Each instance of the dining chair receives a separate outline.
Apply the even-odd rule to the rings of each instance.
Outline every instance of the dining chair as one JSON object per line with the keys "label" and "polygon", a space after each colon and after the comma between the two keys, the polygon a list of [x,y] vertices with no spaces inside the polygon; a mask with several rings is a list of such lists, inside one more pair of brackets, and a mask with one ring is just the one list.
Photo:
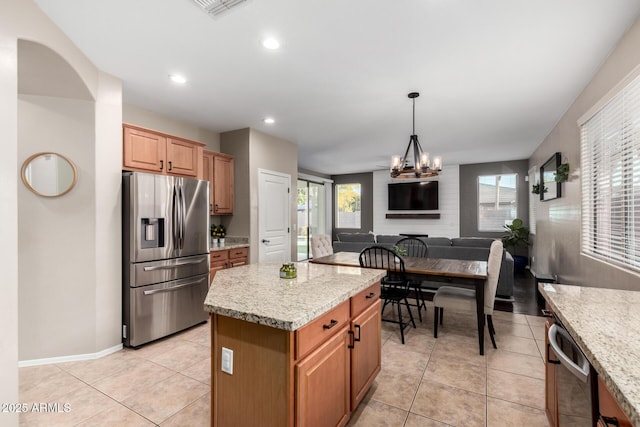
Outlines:
{"label": "dining chair", "polygon": [[[443,318],[443,313],[445,308],[457,311],[464,311],[476,313],[476,303],[475,290],[449,286],[442,286],[436,292],[433,299],[434,307],[434,338],[437,338],[438,326],[438,321],[442,326]],[[495,240],[491,245],[488,259],[487,270],[487,278],[485,283],[484,302],[484,313],[486,317],[491,340],[494,348],[497,348],[494,335],[495,331],[492,318],[498,279],[503,256],[503,243],[499,240]]]}
{"label": "dining chair", "polygon": [[[407,298],[409,291],[409,283],[406,277],[404,261],[391,250],[380,246],[373,246],[363,249],[359,256],[359,263],[361,267],[383,269],[387,270],[387,274],[381,281],[381,299],[383,299],[382,314],[388,304],[397,305],[397,320],[390,318],[382,318],[382,321],[399,324],[402,344],[404,344],[404,329],[411,324],[416,327],[409,305]],[[402,310],[403,302],[409,315],[409,321],[404,321]]]}
{"label": "dining chair", "polygon": [[311,236],[311,249],[313,258],[317,258],[333,254],[333,250],[331,237],[325,234],[320,234]]}
{"label": "dining chair", "polygon": [[[406,237],[396,242],[395,247],[400,248],[402,251],[401,255],[412,257],[428,257],[428,247],[424,241],[415,237]],[[415,303],[409,303],[409,305],[416,307],[418,311],[418,316],[421,323],[422,321],[422,317],[421,313],[422,309],[427,310],[424,294],[422,291],[421,281],[410,281],[409,286],[413,293],[410,297],[413,296]]]}

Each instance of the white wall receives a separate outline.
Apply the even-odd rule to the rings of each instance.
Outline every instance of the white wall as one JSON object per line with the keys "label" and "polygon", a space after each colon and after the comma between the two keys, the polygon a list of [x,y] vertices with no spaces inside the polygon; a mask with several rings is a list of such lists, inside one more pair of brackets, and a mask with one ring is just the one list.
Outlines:
{"label": "white wall", "polygon": [[[0,402],[18,402],[18,356],[50,360],[59,355],[94,354],[120,346],[121,286],[120,236],[121,102],[121,82],[99,71],[42,12],[32,0],[9,0],[0,2],[0,137],[4,145],[2,175],[5,186],[1,196],[0,219],[3,241],[3,273],[0,321],[3,325],[0,343]],[[17,180],[22,160],[34,151],[50,151],[55,146],[79,165],[78,187],[61,198],[45,199],[28,192]],[[68,64],[69,78],[87,88],[82,101],[64,96],[64,88],[51,82],[52,93],[18,96],[18,88],[26,76],[17,65],[20,57],[19,39],[38,43]],[[39,67],[26,73],[32,78],[50,81],[51,68]],[[1,425],[17,425],[17,417],[2,413],[0,418]]]}
{"label": "white wall", "polygon": [[[92,117],[97,129],[120,127],[121,92],[120,85],[115,83],[105,92],[100,93],[100,83],[105,76],[94,67],[73,43],[42,12],[32,0],[9,0],[0,2],[0,139],[3,145],[2,165],[0,172],[4,186],[0,196],[0,235],[2,239],[2,264],[3,278],[1,287],[0,310],[0,364],[0,402],[19,402],[18,387],[18,306],[18,266],[28,260],[34,270],[38,267],[39,259],[21,260],[19,253],[18,193],[23,191],[17,179],[19,173],[18,104],[18,39],[29,40],[47,46],[67,61],[98,104],[105,102],[113,106],[109,113]],[[88,252],[94,256],[88,263],[95,265],[96,246],[119,246],[119,231],[112,229],[99,238],[92,227]],[[120,292],[120,269],[107,258],[105,264],[106,274],[99,280],[109,284],[105,293],[112,298]],[[117,147],[118,142],[111,139],[107,132],[98,137],[93,134],[84,143],[90,145],[105,143]],[[61,243],[36,238],[32,245],[45,245],[51,252],[60,251]],[[0,425],[18,425],[17,414],[0,413]],[[108,206],[119,205],[119,201],[112,199],[114,188],[104,194],[111,199],[103,199],[103,193],[96,194],[96,200],[104,200]],[[97,303],[97,293],[93,292],[90,299],[75,299],[75,304],[93,306]],[[88,288],[96,287],[96,271],[94,266],[92,274],[83,278],[83,282]],[[75,325],[94,324],[101,321],[95,314],[89,319],[75,318]],[[110,313],[103,317],[113,318],[121,310],[117,306],[104,309]],[[42,306],[45,295],[34,294],[33,305]],[[111,149],[96,146],[91,152],[101,154]],[[109,170],[119,169],[119,165],[109,163],[103,167]],[[113,333],[120,325],[103,325]],[[49,70],[42,69],[40,78],[47,79]],[[44,205],[43,209],[52,209],[58,206],[54,203]],[[60,310],[55,315],[49,317],[46,322],[55,322]],[[96,342],[94,335],[91,340],[95,350]],[[95,112],[105,111],[96,105]],[[55,301],[49,301],[50,306],[54,308]],[[46,339],[55,341],[55,335]],[[57,216],[56,221],[63,220]],[[69,268],[65,265],[58,268]]]}
{"label": "white wall", "polygon": [[[0,301],[0,336],[0,402],[19,402],[18,387],[18,218],[17,210],[18,202],[17,192],[19,171],[17,163],[17,42],[14,28],[5,21],[16,18],[11,11],[14,5],[9,2],[0,2],[0,138],[3,154],[0,158],[0,180],[3,184],[3,189],[0,193],[0,238],[2,242],[0,253],[0,265],[3,275],[0,285],[1,296]],[[0,413],[0,426],[18,426],[18,415],[14,413]]]}
{"label": "white wall", "polygon": [[397,234],[402,233],[427,234],[431,237],[459,237],[459,169],[458,165],[446,166],[437,179],[439,183],[439,211],[427,211],[423,213],[440,213],[440,219],[386,219],[385,217],[388,212],[388,201],[387,184],[392,182],[388,170],[377,171],[373,172],[373,190],[374,194],[373,205],[373,233],[378,234]]}
{"label": "white wall", "polygon": [[94,127],[94,103],[90,101],[24,95],[20,95],[18,103],[18,162],[21,163],[32,154],[44,151],[57,152],[69,158],[78,167],[78,181],[72,191],[60,197],[46,198],[34,194],[23,185],[18,186],[19,284],[19,358],[23,360],[94,352],[95,316],[95,246]]}
{"label": "white wall", "polygon": [[192,124],[172,118],[168,116],[129,104],[123,104],[122,112],[123,122],[143,127],[149,129],[206,144],[205,149],[212,151],[220,152],[220,134],[204,129]]}

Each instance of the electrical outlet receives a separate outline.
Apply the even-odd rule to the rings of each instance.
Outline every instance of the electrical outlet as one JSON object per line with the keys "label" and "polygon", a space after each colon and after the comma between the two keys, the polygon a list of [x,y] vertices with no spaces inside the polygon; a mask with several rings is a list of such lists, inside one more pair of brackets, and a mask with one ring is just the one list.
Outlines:
{"label": "electrical outlet", "polygon": [[222,371],[227,373],[231,375],[233,375],[233,350],[223,347],[222,346],[221,369]]}

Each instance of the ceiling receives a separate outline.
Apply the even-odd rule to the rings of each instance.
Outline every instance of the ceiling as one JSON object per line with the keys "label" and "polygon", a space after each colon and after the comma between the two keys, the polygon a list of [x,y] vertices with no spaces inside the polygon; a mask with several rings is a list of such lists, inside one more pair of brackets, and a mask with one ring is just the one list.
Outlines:
{"label": "ceiling", "polygon": [[[251,127],[299,145],[299,167],[327,174],[353,173],[388,168],[391,154],[404,154],[412,128],[410,91],[421,92],[416,101],[416,132],[425,151],[442,156],[445,164],[464,164],[528,158],[569,107],[640,14],[640,1],[636,0],[297,0],[251,0],[213,19],[188,0],[34,0],[98,68],[123,80],[123,101],[219,132]],[[260,44],[269,35],[280,39],[281,48],[272,52]],[[189,81],[181,87],[169,81],[168,74],[183,73]],[[277,121],[270,126],[262,122],[268,115]]]}

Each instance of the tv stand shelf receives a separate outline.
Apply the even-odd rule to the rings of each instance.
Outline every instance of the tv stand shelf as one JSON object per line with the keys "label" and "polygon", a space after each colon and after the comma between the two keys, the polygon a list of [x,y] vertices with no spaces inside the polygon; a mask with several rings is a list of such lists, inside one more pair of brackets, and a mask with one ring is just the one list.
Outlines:
{"label": "tv stand shelf", "polygon": [[440,213],[386,213],[386,219],[440,219]]}

